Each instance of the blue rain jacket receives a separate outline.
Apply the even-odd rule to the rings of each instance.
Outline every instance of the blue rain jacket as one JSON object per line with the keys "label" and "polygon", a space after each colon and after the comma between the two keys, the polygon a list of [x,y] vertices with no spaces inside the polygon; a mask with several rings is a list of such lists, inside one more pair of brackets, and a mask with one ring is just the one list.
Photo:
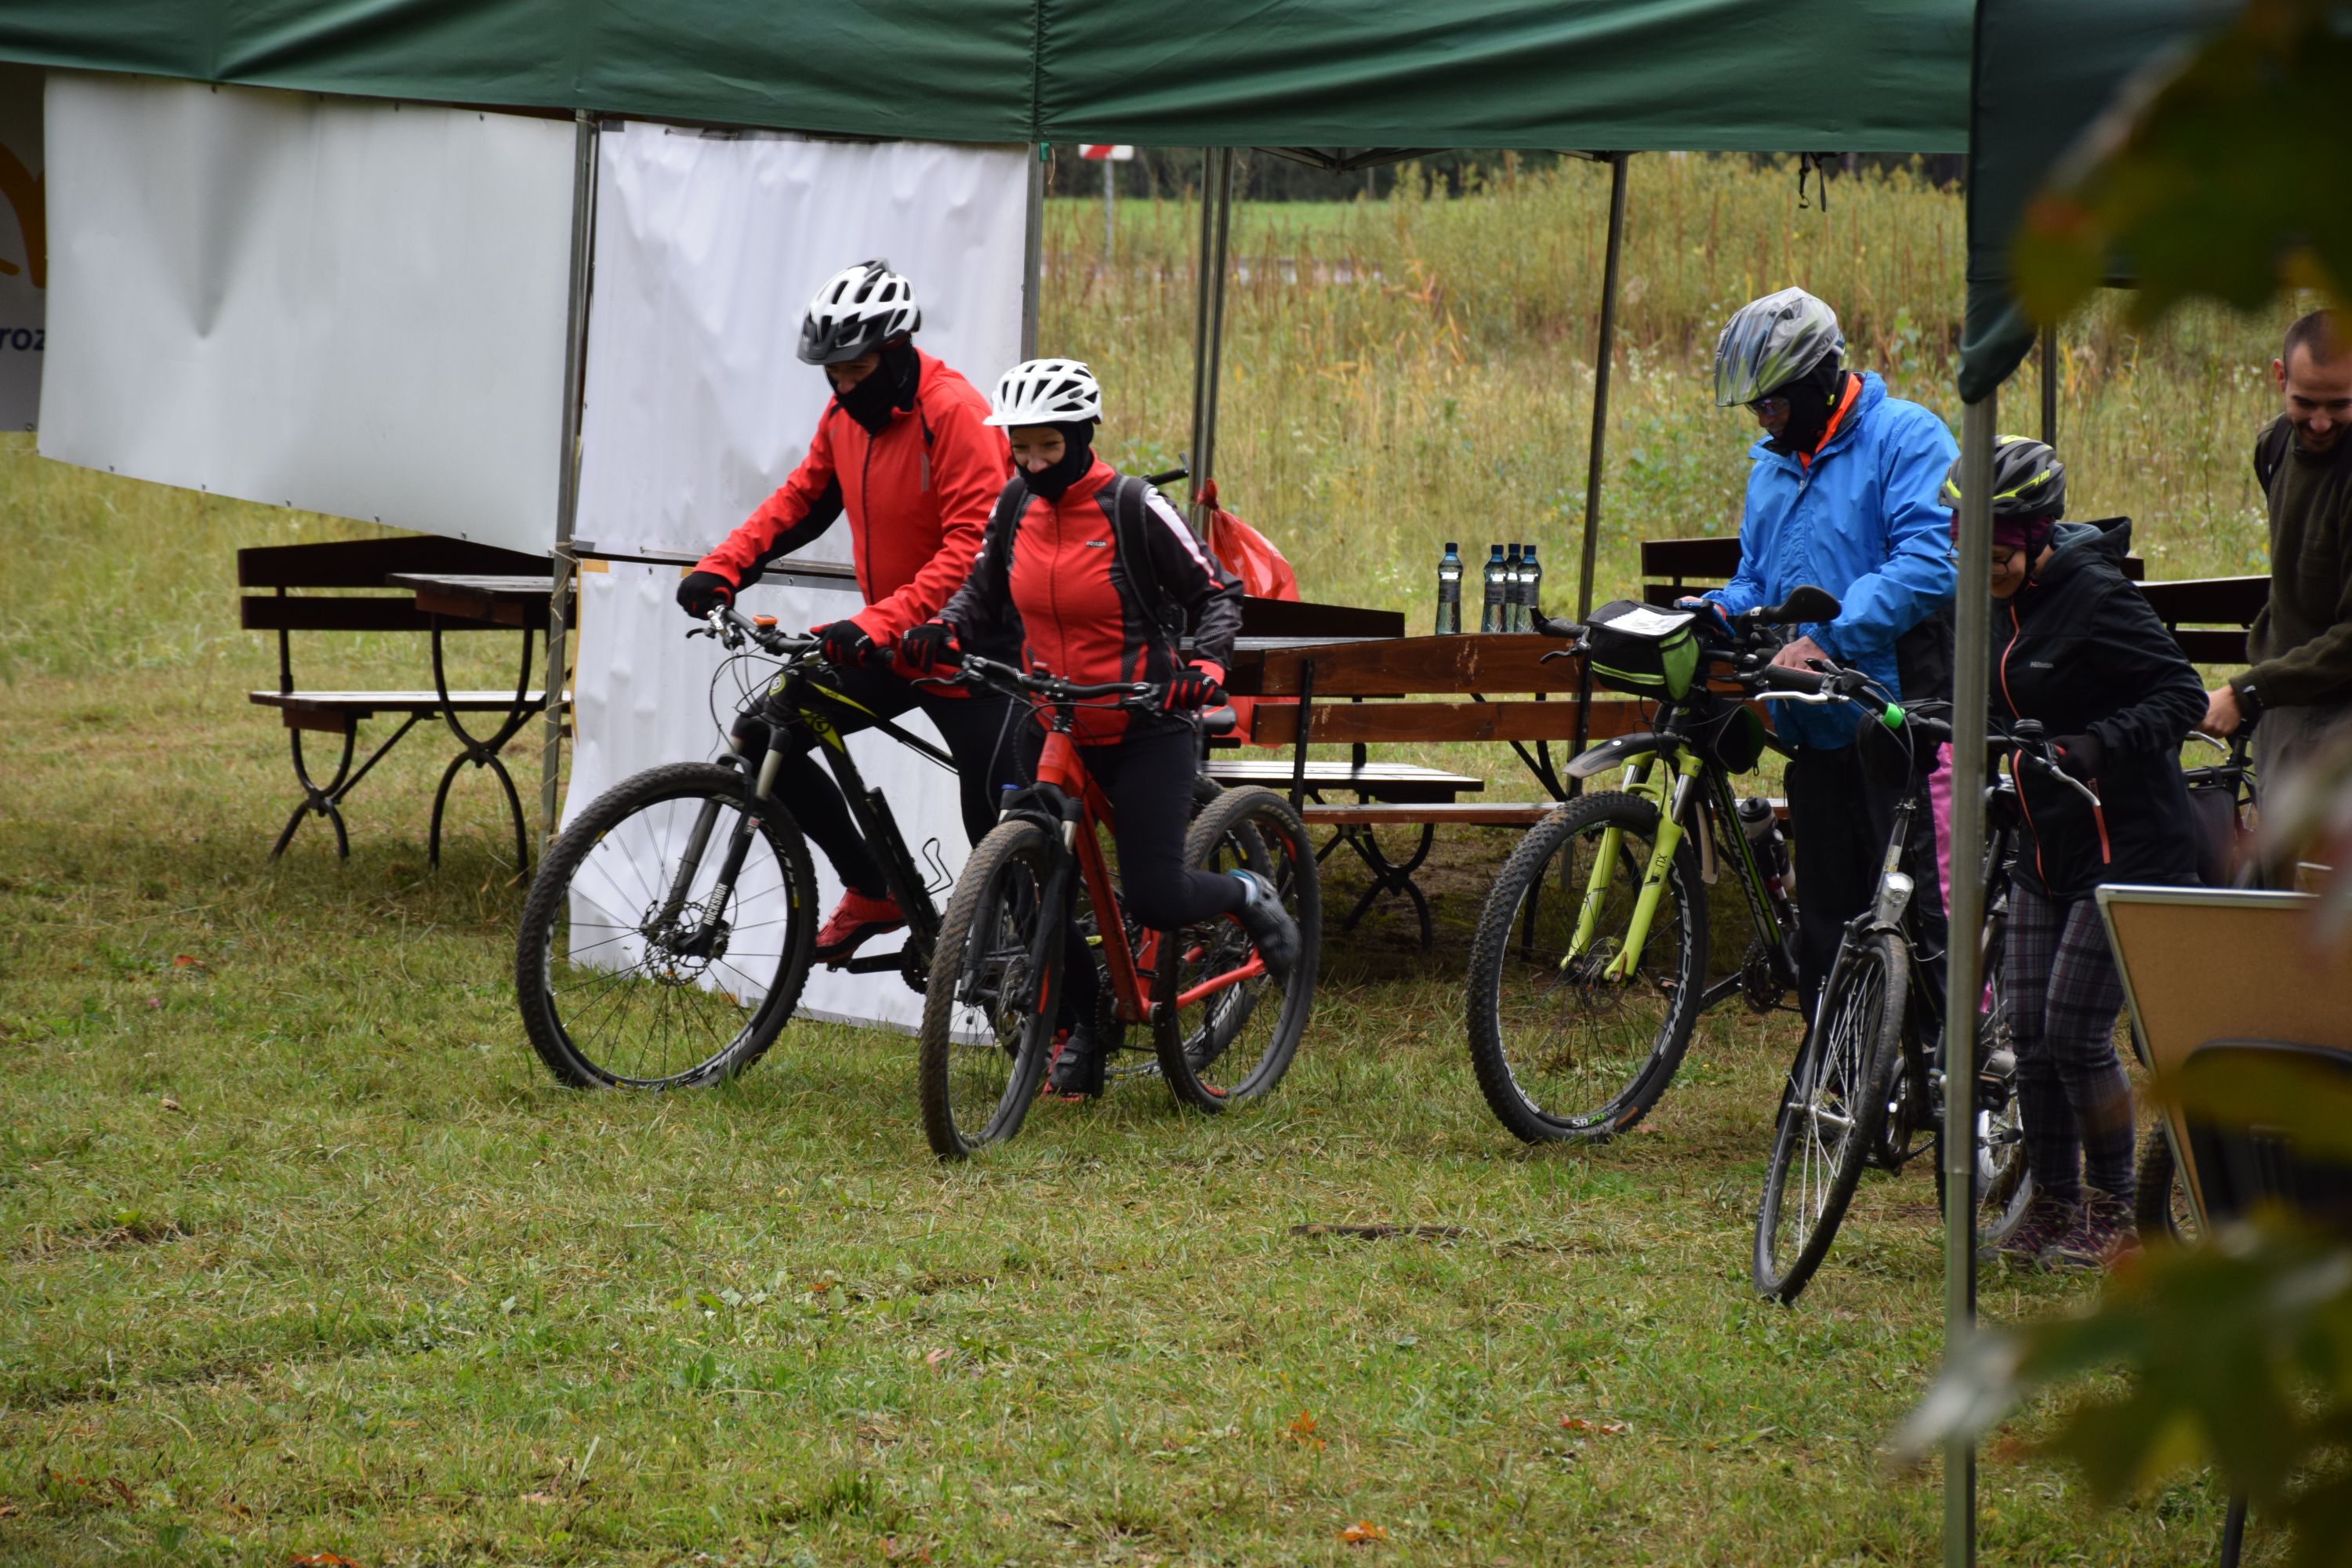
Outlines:
{"label": "blue rain jacket", "polygon": [[[1779,603],[1800,585],[1814,584],[1838,596],[1843,609],[1834,622],[1799,627],[1837,661],[1862,670],[1900,697],[1895,640],[1953,601],[1957,575],[1949,512],[1937,499],[1958,446],[1939,417],[1923,406],[1889,396],[1879,374],[1863,372],[1861,387],[1846,417],[1807,469],[1759,441],[1754,447],[1740,535],[1741,566],[1727,586],[1704,595],[1731,615]],[[1781,738],[1799,745],[1832,750],[1853,743],[1859,717],[1853,708],[1772,701],[1769,708]]]}

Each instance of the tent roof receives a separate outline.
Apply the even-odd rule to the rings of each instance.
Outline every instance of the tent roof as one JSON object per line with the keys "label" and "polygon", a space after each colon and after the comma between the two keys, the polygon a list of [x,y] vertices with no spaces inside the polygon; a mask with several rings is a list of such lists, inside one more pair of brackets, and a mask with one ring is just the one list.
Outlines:
{"label": "tent roof", "polygon": [[2000,385],[2032,349],[2037,332],[2007,289],[2011,237],[2027,204],[2055,165],[2136,72],[2189,45],[2236,7],[2217,0],[1979,0],[1970,100],[1966,315],[1958,383],[1963,400],[1979,402]]}
{"label": "tent roof", "polygon": [[595,111],[852,135],[975,142],[1121,142],[1157,145],[1933,152],[1964,145],[1969,0],[14,0],[0,15],[0,60],[366,96]]}

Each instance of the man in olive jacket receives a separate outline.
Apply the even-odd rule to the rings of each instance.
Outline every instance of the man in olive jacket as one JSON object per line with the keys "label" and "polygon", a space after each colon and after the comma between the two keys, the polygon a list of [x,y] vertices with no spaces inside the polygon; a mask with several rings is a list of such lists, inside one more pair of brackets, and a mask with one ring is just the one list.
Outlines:
{"label": "man in olive jacket", "polygon": [[2257,439],[2253,463],[2267,502],[2273,570],[2268,602],[2249,635],[2252,667],[2210,693],[2200,730],[2226,737],[2248,719],[2260,718],[2253,742],[2255,764],[2267,794],[2352,719],[2352,335],[2336,312],[2317,310],[2291,325],[2273,371],[2285,407]]}

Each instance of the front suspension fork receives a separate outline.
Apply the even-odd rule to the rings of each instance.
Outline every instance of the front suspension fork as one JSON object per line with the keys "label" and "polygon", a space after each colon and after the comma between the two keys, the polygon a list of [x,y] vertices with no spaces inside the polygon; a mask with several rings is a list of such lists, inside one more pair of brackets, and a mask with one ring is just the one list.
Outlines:
{"label": "front suspension fork", "polygon": [[[1676,755],[1670,767],[1661,767],[1654,757],[1633,763],[1628,770],[1626,792],[1654,802],[1659,809],[1659,826],[1622,945],[1601,972],[1604,979],[1621,982],[1630,979],[1638,965],[1665,881],[1685,833],[1680,821],[1700,765],[1695,755]],[[1595,938],[1623,842],[1623,830],[1614,826],[1604,828],[1564,969],[1589,951]]]}

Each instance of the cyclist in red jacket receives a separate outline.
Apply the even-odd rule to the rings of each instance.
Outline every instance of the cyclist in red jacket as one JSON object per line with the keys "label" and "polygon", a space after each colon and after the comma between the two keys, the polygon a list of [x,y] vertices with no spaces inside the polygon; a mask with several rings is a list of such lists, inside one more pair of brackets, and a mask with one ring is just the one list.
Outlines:
{"label": "cyclist in red jacket", "polygon": [[[988,422],[1010,428],[1016,478],[1005,487],[970,576],[935,620],[901,637],[899,656],[920,668],[957,658],[954,647],[1045,669],[1078,683],[1150,682],[1166,688],[1161,712],[1137,716],[1115,708],[1081,709],[1075,731],[1081,757],[1111,802],[1123,900],[1129,914],[1148,929],[1170,931],[1225,913],[1244,924],[1270,968],[1286,976],[1299,955],[1299,931],[1267,881],[1249,870],[1220,876],[1185,867],[1182,853],[1200,751],[1195,714],[1225,704],[1222,682],[1241,618],[1241,585],[1202,548],[1182,519],[1153,487],[1121,476],[1091,450],[1102,407],[1097,382],[1083,363],[1048,358],[1018,364],[998,382]],[[1066,970],[1066,1037],[1057,1047],[1047,1087],[1054,1094],[1092,1096],[1102,1089],[1102,1051],[1090,1027],[1097,975],[1090,954],[1076,945]],[[1166,616],[1172,605],[1190,613],[1193,651],[1183,656]],[[1042,722],[1023,726],[1024,771],[1033,769],[1045,734]],[[1125,561],[1123,540],[1139,540],[1149,562]],[[1139,525],[1121,529],[1120,505],[1139,510]]]}
{"label": "cyclist in red jacket", "polygon": [[[919,708],[940,731],[958,765],[962,816],[973,842],[992,826],[999,785],[1017,780],[1006,698],[912,680],[888,650],[902,632],[935,615],[968,573],[1010,468],[1005,437],[989,422],[989,403],[959,374],[910,342],[922,320],[909,283],[877,258],[841,270],[820,289],[804,317],[798,358],[823,367],[835,390],[800,464],[782,486],[680,582],[677,604],[698,619],[760,578],[767,565],[819,538],[846,511],[857,584],[866,606],[855,616],[816,628],[843,693],[879,721]],[[778,741],[788,749],[777,792],[845,883],[844,897],[815,936],[815,958],[835,963],[905,920],[828,773],[807,754],[815,738],[797,724]],[[772,738],[756,708],[736,720],[739,752],[755,763]]]}

